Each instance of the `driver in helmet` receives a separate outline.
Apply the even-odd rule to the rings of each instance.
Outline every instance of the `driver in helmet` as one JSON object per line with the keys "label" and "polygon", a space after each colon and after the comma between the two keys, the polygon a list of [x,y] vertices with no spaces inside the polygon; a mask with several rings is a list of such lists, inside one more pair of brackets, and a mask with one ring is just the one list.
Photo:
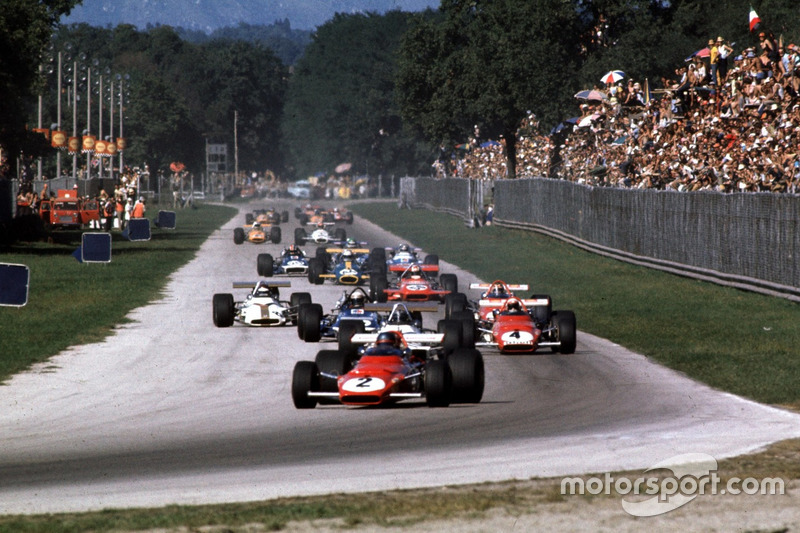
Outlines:
{"label": "driver in helmet", "polygon": [[347,248],[356,248],[358,245],[356,241],[352,238],[347,238],[345,244]]}
{"label": "driver in helmet", "polygon": [[365,296],[363,292],[359,290],[357,290],[351,294],[349,298],[350,306],[352,308],[363,308],[366,302]]}
{"label": "driver in helmet", "polygon": [[387,331],[379,333],[374,345],[365,350],[367,355],[403,355],[402,343],[400,339],[400,335],[394,331]]}
{"label": "driver in helmet", "polygon": [[524,312],[522,308],[521,302],[516,298],[512,298],[507,301],[504,307],[503,314],[521,314]]}
{"label": "driver in helmet", "polygon": [[422,268],[418,265],[415,264],[410,266],[406,273],[406,278],[416,280],[422,279]]}
{"label": "driver in helmet", "polygon": [[408,244],[402,243],[404,244],[400,244],[398,248],[398,252],[403,252],[407,253],[410,252],[410,247]]}
{"label": "driver in helmet", "polygon": [[491,298],[508,298],[509,294],[505,290],[504,286],[500,283],[496,283],[485,293],[484,297]]}
{"label": "driver in helmet", "polygon": [[344,249],[341,254],[341,260],[346,261],[352,261],[355,259],[355,255],[352,251],[348,249]]}
{"label": "driver in helmet", "polygon": [[278,287],[271,287],[266,284],[259,283],[256,287],[255,292],[255,296],[260,297],[267,297],[271,296],[277,298],[279,297]]}
{"label": "driver in helmet", "polygon": [[298,247],[297,245],[293,244],[284,250],[284,255],[288,256],[289,257],[302,257],[303,253],[302,252]]}

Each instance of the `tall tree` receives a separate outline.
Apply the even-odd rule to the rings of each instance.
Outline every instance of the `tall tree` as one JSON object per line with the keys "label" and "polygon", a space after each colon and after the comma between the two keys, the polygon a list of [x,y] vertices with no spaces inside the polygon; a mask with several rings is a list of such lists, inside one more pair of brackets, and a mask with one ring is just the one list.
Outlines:
{"label": "tall tree", "polygon": [[0,148],[15,155],[26,148],[26,142],[29,138],[25,129],[27,114],[31,104],[35,99],[40,82],[38,70],[42,60],[43,52],[49,43],[52,32],[62,15],[69,13],[80,0],[4,0],[0,13],[0,96]]}
{"label": "tall tree", "polygon": [[351,162],[356,172],[382,173],[402,173],[417,168],[418,154],[416,140],[403,126],[395,96],[396,53],[410,15],[396,10],[382,16],[374,14],[339,15],[318,29],[304,56],[298,63],[290,81],[283,126],[288,154],[298,174],[311,174],[319,171],[330,172],[338,163]]}
{"label": "tall tree", "polygon": [[573,3],[554,0],[531,2],[524,0],[448,0],[441,3],[441,17],[419,16],[415,27],[407,35],[401,48],[398,88],[403,118],[419,126],[433,143],[451,143],[464,139],[478,125],[483,136],[504,139],[508,178],[516,178],[516,157],[517,131],[522,121],[531,111],[543,120],[554,120],[566,105],[575,86],[575,74],[579,66],[578,48],[580,31],[579,15]]}

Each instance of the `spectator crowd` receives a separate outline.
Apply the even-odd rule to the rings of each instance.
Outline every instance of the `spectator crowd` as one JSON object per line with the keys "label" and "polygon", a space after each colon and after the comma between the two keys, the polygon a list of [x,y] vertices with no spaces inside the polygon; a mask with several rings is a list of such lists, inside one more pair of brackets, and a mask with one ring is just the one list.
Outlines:
{"label": "spectator crowd", "polygon": [[[540,134],[536,117],[530,113],[518,131],[517,177],[549,176],[594,186],[667,189],[683,191],[711,190],[723,192],[763,191],[797,193],[800,177],[800,47],[780,42],[769,32],[760,32],[758,46],[744,49],[738,56],[722,36],[708,41],[708,46],[692,56],[669,77],[662,78],[654,87],[628,79],[597,87],[592,99],[575,99],[579,114],[559,124],[548,135]],[[466,150],[449,162],[440,157],[433,165],[437,174],[476,179],[494,179],[507,177],[503,142],[483,141],[477,126]]]}

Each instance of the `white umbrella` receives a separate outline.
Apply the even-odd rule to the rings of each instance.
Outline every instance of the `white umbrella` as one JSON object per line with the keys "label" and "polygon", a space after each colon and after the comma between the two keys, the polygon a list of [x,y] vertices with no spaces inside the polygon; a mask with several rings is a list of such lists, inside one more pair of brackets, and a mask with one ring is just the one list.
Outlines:
{"label": "white umbrella", "polygon": [[607,85],[611,85],[619,81],[625,77],[625,72],[618,70],[615,70],[605,73],[601,79],[601,81]]}

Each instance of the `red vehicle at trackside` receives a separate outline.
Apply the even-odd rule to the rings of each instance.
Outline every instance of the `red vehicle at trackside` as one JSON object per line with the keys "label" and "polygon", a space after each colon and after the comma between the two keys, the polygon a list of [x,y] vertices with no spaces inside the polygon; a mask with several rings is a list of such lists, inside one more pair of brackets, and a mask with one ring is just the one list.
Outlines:
{"label": "red vehicle at trackside", "polygon": [[81,199],[76,190],[58,189],[56,197],[42,200],[39,206],[39,214],[43,221],[52,228],[65,228],[79,229],[93,220],[100,220],[100,207],[98,202],[92,199],[88,200]]}

